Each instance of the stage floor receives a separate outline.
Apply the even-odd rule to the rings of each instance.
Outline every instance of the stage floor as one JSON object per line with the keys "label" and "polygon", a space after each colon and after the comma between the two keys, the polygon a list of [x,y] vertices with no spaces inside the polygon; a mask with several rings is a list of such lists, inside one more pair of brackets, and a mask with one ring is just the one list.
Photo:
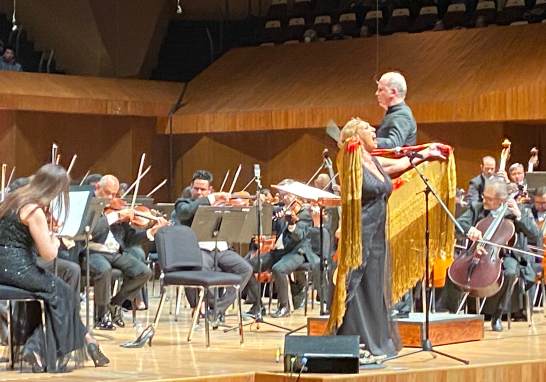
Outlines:
{"label": "stage floor", "polygon": [[[278,346],[283,347],[285,332],[264,324],[258,329],[254,326],[245,328],[245,344],[240,346],[237,332],[211,331],[211,349],[206,350],[203,329],[194,333],[193,341],[189,344],[186,339],[190,323],[189,309],[182,308],[177,323],[169,312],[168,302],[165,307],[151,348],[129,349],[120,348],[119,343],[135,339],[138,331],[132,328],[117,329],[113,332],[97,332],[114,336],[114,341],[100,339],[102,348],[111,360],[111,364],[104,368],[94,368],[89,360],[85,367],[66,374],[32,374],[28,368],[24,373],[8,370],[4,366],[0,370],[0,380],[7,381],[31,380],[94,381],[151,381],[189,379],[196,380],[221,380],[228,382],[279,382],[296,381],[283,372],[282,363],[275,363],[275,352]],[[482,341],[437,347],[437,350],[471,361],[469,367],[440,355],[435,359],[428,353],[421,353],[387,362],[384,369],[362,372],[358,375],[322,375],[314,374],[302,375],[301,380],[312,381],[343,380],[387,382],[414,381],[472,382],[477,381],[546,381],[546,322],[541,311],[535,311],[534,326],[529,328],[526,322],[514,322],[511,330],[500,333],[491,332],[488,322],[485,327],[485,337]],[[302,309],[285,319],[267,319],[274,323],[293,328],[306,324]],[[152,298],[150,311],[138,312],[138,319],[144,325],[153,319],[159,299]],[[313,311],[309,310],[310,315],[318,315],[317,305]],[[227,317],[228,323],[236,323],[235,317]],[[126,313],[126,322],[130,322],[130,313]],[[413,350],[405,348],[400,354]]]}

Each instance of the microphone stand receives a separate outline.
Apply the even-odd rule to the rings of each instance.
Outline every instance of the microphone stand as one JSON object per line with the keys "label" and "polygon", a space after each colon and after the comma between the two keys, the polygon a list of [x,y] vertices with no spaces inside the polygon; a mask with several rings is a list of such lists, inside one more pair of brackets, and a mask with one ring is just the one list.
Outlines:
{"label": "microphone stand", "polygon": [[[263,232],[262,217],[262,201],[260,197],[262,187],[259,166],[255,170],[255,180],[257,188],[256,194],[257,206],[257,221],[258,243],[258,249],[257,253],[258,263],[258,277],[262,272],[261,248]],[[290,332],[291,329],[269,322],[263,320],[262,312],[264,309],[262,298],[262,284],[258,278],[257,286],[258,290],[259,306],[258,312],[252,321],[241,326],[249,326],[256,324],[258,329],[260,328],[260,324],[266,324]],[[225,333],[231,330],[239,329],[235,327],[230,329],[224,329]],[[250,276],[254,278],[254,275]]]}
{"label": "microphone stand", "polygon": [[[429,195],[432,194],[437,200],[440,205],[444,210],[449,218],[454,222],[456,228],[463,233],[465,232],[460,225],[443,202],[422,172],[418,169],[413,160],[416,156],[409,156],[411,165],[418,174],[426,186],[423,192],[425,196],[425,240],[426,256],[425,279],[425,288],[427,288],[430,282],[429,277],[430,244],[429,225]],[[435,359],[437,354],[463,363],[468,366],[469,361],[435,350],[430,341],[430,309],[425,305],[425,338],[422,340],[420,349],[401,355],[388,358],[385,361],[393,359],[400,358],[422,352],[430,352]]]}

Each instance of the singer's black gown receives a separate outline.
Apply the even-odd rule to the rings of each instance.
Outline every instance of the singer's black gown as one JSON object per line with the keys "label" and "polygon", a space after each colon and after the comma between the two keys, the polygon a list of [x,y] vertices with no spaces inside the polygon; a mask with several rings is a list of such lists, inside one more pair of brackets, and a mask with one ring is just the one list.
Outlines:
{"label": "singer's black gown", "polygon": [[384,176],[384,182],[367,169],[363,167],[362,206],[362,243],[363,247],[362,260],[362,266],[349,274],[347,304],[342,324],[337,331],[337,335],[360,335],[360,344],[365,344],[366,349],[376,356],[383,355],[393,356],[397,354],[391,334],[391,327],[385,298],[384,277],[387,249],[386,240],[386,216],[387,202],[392,190],[391,180],[376,159],[372,158]]}
{"label": "singer's black gown", "polygon": [[44,300],[46,313],[46,334],[47,354],[44,348],[44,335],[42,329],[39,305],[35,302],[17,304],[14,316],[13,329],[15,344],[23,347],[21,351],[25,353],[37,352],[42,359],[46,359],[48,371],[52,372],[57,370],[57,360],[75,350],[83,350],[76,353],[76,361],[83,361],[84,337],[87,331],[80,318],[77,306],[79,298],[70,286],[56,276],[47,272],[36,265],[37,251],[28,227],[21,222],[18,213],[13,213],[0,219],[0,285],[6,285],[26,290]]}

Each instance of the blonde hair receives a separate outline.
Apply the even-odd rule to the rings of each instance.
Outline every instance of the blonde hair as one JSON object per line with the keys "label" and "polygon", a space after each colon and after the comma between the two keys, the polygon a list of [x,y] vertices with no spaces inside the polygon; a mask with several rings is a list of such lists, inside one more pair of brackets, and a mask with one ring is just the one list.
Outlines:
{"label": "blonde hair", "polygon": [[362,142],[358,134],[358,130],[361,125],[367,123],[358,118],[352,118],[342,129],[341,134],[340,151],[337,158],[337,165],[339,172],[341,187],[342,210],[341,217],[341,237],[338,247],[339,254],[336,284],[330,317],[326,330],[327,335],[333,333],[343,322],[347,294],[346,281],[349,272],[359,267],[362,262],[362,237],[361,204],[363,175],[362,168]]}

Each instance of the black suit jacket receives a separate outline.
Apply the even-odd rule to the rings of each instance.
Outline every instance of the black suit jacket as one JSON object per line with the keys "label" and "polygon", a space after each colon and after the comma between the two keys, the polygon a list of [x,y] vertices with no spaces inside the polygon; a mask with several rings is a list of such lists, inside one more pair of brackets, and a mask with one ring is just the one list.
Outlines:
{"label": "black suit jacket", "polygon": [[175,209],[173,215],[175,214],[180,224],[185,225],[191,227],[193,220],[199,206],[204,205],[210,205],[210,201],[207,197],[199,198],[194,200],[190,198],[180,198],[176,200],[175,205]]}
{"label": "black suit jacket", "polygon": [[471,179],[468,190],[467,194],[469,195],[469,202],[482,202],[483,200],[482,196],[485,186],[486,180],[482,173],[481,174]]}

